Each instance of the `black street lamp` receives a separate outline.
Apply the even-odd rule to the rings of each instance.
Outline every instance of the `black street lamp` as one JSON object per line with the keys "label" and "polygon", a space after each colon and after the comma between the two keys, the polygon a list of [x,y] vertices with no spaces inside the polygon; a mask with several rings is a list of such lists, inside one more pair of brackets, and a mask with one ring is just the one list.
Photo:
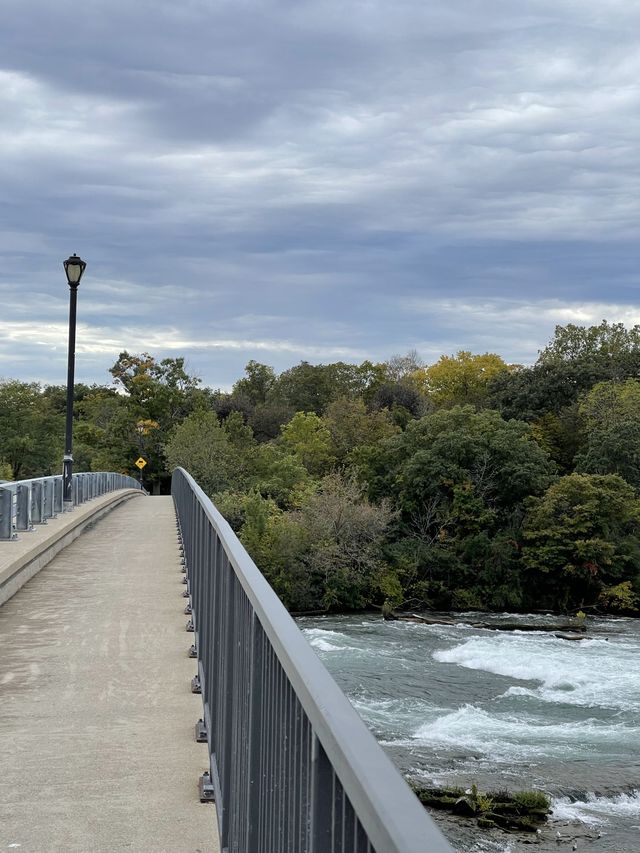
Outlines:
{"label": "black street lamp", "polygon": [[72,484],[73,452],[73,414],[76,316],[77,290],[87,263],[73,253],[63,264],[70,290],[69,332],[66,416],[65,450],[63,460],[63,511],[70,511],[73,507]]}

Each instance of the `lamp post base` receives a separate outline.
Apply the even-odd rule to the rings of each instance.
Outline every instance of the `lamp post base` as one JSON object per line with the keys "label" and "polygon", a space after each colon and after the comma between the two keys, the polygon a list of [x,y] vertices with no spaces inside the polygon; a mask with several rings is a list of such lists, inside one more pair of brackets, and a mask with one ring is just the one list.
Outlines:
{"label": "lamp post base", "polygon": [[[63,458],[63,512],[73,511],[73,486],[72,477],[73,457],[71,453],[67,451]],[[67,439],[67,445],[70,445],[70,439]]]}

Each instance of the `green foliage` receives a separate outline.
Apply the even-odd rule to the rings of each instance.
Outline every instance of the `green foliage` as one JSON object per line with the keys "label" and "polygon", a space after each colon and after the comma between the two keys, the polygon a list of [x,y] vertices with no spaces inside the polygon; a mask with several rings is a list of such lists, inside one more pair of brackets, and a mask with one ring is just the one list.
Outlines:
{"label": "green foliage", "polygon": [[536,790],[530,790],[526,791],[521,791],[513,793],[513,800],[518,806],[527,811],[548,811],[551,807],[551,802],[549,797],[544,792]]}
{"label": "green foliage", "polygon": [[252,463],[252,482],[255,489],[265,497],[272,498],[281,508],[291,508],[299,505],[304,496],[312,486],[312,481],[309,473],[302,463],[297,455],[292,455],[279,445],[269,444],[260,444],[254,452]]}
{"label": "green foliage", "polygon": [[399,523],[391,553],[394,564],[400,566],[406,597],[431,601],[437,607],[485,607],[520,601],[518,571],[519,554],[518,531],[525,497],[543,492],[553,478],[553,464],[532,438],[530,429],[522,422],[506,422],[495,412],[456,407],[435,412],[409,424],[405,432],[381,442],[363,461],[360,474],[369,484],[370,495],[376,500],[387,496],[400,510]]}
{"label": "green foliage", "polygon": [[367,411],[364,400],[341,397],[331,402],[328,406],[323,420],[331,435],[333,453],[338,464],[343,464],[354,458],[359,448],[373,446],[399,432],[399,428],[394,422],[388,410],[376,411]]}
{"label": "green foliage", "polygon": [[376,505],[369,502],[362,487],[352,478],[343,476],[336,472],[323,479],[317,492],[311,495],[297,515],[309,538],[309,547],[306,557],[306,563],[310,572],[321,585],[323,591],[321,601],[323,607],[327,609],[364,607],[370,600],[372,589],[384,566],[381,556],[383,537],[393,517],[392,511],[386,501]]}
{"label": "green foliage", "polygon": [[[230,394],[201,387],[181,358],[157,360],[150,354],[121,353],[111,372],[115,387],[77,385],[74,390],[74,469],[133,471],[133,463],[140,454],[148,461],[144,485],[167,490],[170,468],[184,465],[212,496],[287,605],[296,610],[357,608],[362,606],[515,609],[549,607],[573,611],[584,605],[633,614],[640,598],[640,514],[640,328],[604,323],[594,327],[560,326],[533,368],[509,366],[496,354],[461,351],[426,367],[414,351],[381,363],[311,365],[304,361],[278,375],[271,366],[251,360]],[[0,383],[0,478],[42,475],[60,470],[67,389],[7,381]]]}
{"label": "green foliage", "polygon": [[305,412],[299,411],[282,429],[281,437],[282,445],[296,456],[305,468],[312,474],[320,475],[328,471],[334,461],[333,445],[330,431],[319,416],[313,412]]}
{"label": "green foliage", "polygon": [[359,366],[338,362],[326,365],[312,365],[304,361],[298,365],[280,374],[273,389],[273,395],[284,400],[297,412],[311,412],[321,416],[331,401],[340,397],[354,397],[363,393],[372,377],[372,366],[368,361]]}
{"label": "green foliage", "polygon": [[10,479],[21,479],[58,473],[61,469],[65,426],[64,409],[60,412],[50,397],[46,396],[38,383],[27,383],[9,380],[0,382],[0,459],[5,467],[10,468]]}
{"label": "green foliage", "polygon": [[250,360],[245,367],[245,377],[237,381],[233,387],[233,393],[237,396],[243,396],[249,399],[252,404],[256,404],[265,403],[271,390],[275,386],[276,378],[275,372],[272,367]]}
{"label": "green foliage", "polygon": [[606,382],[595,385],[581,401],[579,410],[584,422],[585,442],[583,449],[576,455],[576,470],[580,472],[604,474],[618,474],[637,489],[640,488],[640,382],[634,378],[621,382]]}
{"label": "green foliage", "polygon": [[478,589],[472,588],[470,589],[454,589],[452,593],[451,602],[452,609],[461,611],[476,610],[482,611],[486,609],[484,602]]}
{"label": "green foliage", "polygon": [[381,598],[383,610],[389,612],[401,606],[404,601],[404,592],[402,583],[397,571],[393,570],[389,565],[383,565],[380,570],[376,573],[372,580],[372,589],[375,598]]}
{"label": "green foliage", "polygon": [[174,429],[164,447],[164,451],[169,470],[182,466],[189,471],[207,494],[212,494],[230,489],[242,488],[246,481],[245,466],[241,451],[234,444],[233,438],[220,424],[215,414],[209,411],[196,411]]}
{"label": "green foliage", "polygon": [[638,570],[640,521],[640,503],[632,487],[617,475],[590,475],[573,473],[554,482],[542,497],[529,499],[524,527],[523,564],[530,574],[533,587],[538,589],[542,601],[551,594],[553,600],[566,609],[593,604],[603,587],[636,578]]}
{"label": "green foliage", "polygon": [[626,580],[614,586],[602,589],[598,597],[597,603],[607,611],[617,613],[635,613],[638,611],[639,597],[637,593],[633,590],[631,581]]}
{"label": "green foliage", "polygon": [[621,378],[640,355],[640,324],[628,329],[621,323],[609,323],[604,319],[598,326],[585,327],[572,324],[565,326],[556,326],[554,338],[540,353],[539,364],[545,364],[563,362],[586,362],[598,367],[602,367],[611,374],[611,378]]}

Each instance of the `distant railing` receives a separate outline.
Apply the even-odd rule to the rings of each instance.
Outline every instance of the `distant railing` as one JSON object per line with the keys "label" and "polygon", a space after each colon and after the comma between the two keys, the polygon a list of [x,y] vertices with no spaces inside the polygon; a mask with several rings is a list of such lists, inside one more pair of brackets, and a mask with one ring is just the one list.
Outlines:
{"label": "distant railing", "polygon": [[453,853],[450,846],[320,661],[220,513],[189,474],[179,468],[173,473],[172,488],[186,558],[188,607],[195,632],[198,674],[191,687],[203,696],[204,720],[195,731],[209,743],[210,768],[201,781],[201,799],[216,799],[221,850],[237,853],[426,853]]}
{"label": "distant railing", "polygon": [[[0,540],[8,540],[16,538],[18,532],[31,530],[35,524],[45,523],[49,519],[63,512],[63,475],[52,476],[18,481],[0,481]],[[74,473],[72,480],[72,494],[74,506],[106,493],[123,488],[141,488],[139,482],[130,476],[108,472]]]}

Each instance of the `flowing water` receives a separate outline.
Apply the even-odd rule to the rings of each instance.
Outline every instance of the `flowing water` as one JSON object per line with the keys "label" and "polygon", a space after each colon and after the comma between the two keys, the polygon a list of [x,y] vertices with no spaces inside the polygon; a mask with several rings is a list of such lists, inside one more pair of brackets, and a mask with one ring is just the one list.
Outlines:
{"label": "flowing water", "polygon": [[458,853],[514,853],[532,849],[527,842],[537,840],[540,850],[572,849],[618,853],[640,852],[640,619],[589,619],[589,639],[574,643],[545,632],[503,632],[471,627],[470,622],[515,621],[544,625],[553,620],[543,616],[464,614],[456,625],[427,625],[408,622],[384,622],[377,616],[306,617],[297,621],[303,633],[400,770],[427,784],[469,786],[475,782],[481,790],[540,788],[552,796],[553,808],[551,823],[538,840],[496,831],[482,831],[461,820],[435,815]]}

